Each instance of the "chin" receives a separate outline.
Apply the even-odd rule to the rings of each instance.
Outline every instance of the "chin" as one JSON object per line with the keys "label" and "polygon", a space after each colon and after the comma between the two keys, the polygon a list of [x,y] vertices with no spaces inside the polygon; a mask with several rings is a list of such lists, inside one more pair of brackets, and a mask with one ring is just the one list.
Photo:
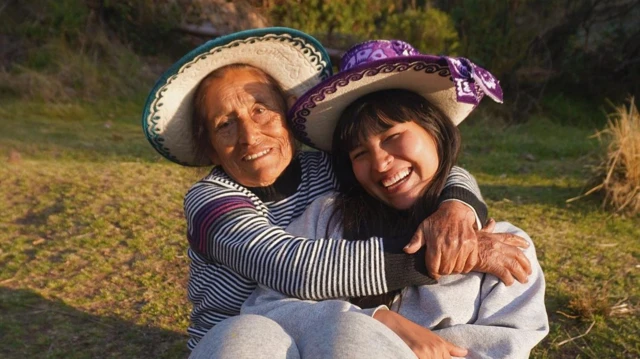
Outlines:
{"label": "chin", "polygon": [[398,210],[406,210],[411,208],[414,204],[416,200],[414,199],[398,199],[400,200],[396,200],[389,203],[390,206]]}

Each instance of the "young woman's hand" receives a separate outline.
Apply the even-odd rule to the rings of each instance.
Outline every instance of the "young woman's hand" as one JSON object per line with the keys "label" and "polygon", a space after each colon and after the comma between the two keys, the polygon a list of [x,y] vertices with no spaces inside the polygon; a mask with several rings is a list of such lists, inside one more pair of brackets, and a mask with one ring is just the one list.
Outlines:
{"label": "young woman's hand", "polygon": [[531,265],[529,261],[523,253],[521,248],[526,248],[530,245],[522,238],[513,234],[507,233],[492,233],[495,226],[495,221],[491,218],[482,230],[477,231],[478,241],[478,260],[473,270],[480,272],[492,274],[499,278],[505,285],[510,286],[516,280],[522,283],[527,282],[528,275],[531,274]]}
{"label": "young woman's hand", "polygon": [[420,359],[443,358],[451,358],[451,356],[462,357],[467,356],[467,350],[456,346],[440,337],[431,331],[407,319],[395,312],[383,309],[377,311],[373,317],[383,323],[398,335]]}
{"label": "young woman's hand", "polygon": [[405,248],[406,253],[412,254],[418,251],[422,246],[426,245],[425,260],[427,271],[430,276],[436,279],[441,275],[468,273],[477,265],[478,257],[478,244],[475,212],[465,204],[457,201],[448,201],[441,204],[436,212],[423,221],[409,243]]}

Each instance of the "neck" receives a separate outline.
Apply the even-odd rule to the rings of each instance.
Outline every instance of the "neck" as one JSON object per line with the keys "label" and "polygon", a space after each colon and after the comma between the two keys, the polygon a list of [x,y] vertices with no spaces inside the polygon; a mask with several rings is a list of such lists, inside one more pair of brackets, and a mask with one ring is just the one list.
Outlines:
{"label": "neck", "polygon": [[278,201],[290,196],[295,193],[301,181],[301,166],[299,158],[296,155],[291,162],[279,177],[271,185],[258,187],[245,187],[264,202],[271,202]]}

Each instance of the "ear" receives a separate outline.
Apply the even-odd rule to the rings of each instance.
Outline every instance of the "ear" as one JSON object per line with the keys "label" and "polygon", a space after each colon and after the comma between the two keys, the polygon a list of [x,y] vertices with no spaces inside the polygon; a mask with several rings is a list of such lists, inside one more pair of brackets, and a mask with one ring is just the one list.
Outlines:
{"label": "ear", "polygon": [[289,96],[288,96],[286,100],[287,104],[287,108],[289,109],[293,108],[292,107],[295,103],[298,97],[291,95]]}

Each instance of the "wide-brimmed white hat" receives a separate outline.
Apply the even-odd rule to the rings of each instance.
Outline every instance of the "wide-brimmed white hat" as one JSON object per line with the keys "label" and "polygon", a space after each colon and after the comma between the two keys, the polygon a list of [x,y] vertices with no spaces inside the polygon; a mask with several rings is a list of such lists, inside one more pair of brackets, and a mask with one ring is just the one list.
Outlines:
{"label": "wide-brimmed white hat", "polygon": [[289,111],[288,118],[290,125],[298,139],[308,145],[324,151],[331,151],[333,132],[341,114],[351,102],[369,93],[387,89],[403,89],[412,91],[422,96],[448,116],[456,126],[464,120],[486,94],[496,102],[502,102],[503,94],[498,80],[486,70],[463,58],[427,55],[420,53],[408,43],[397,40],[374,40],[355,45],[343,55],[339,73],[321,82],[299,98]]}
{"label": "wide-brimmed white hat", "polygon": [[260,69],[278,81],[286,95],[300,96],[312,87],[330,76],[332,71],[330,59],[323,47],[315,38],[296,30],[287,28],[262,28],[243,31],[211,40],[191,51],[177,62],[162,75],[147,98],[142,120],[143,130],[151,145],[162,155],[170,160],[183,165],[192,166],[210,165],[209,160],[203,160],[195,153],[191,127],[193,108],[193,96],[200,82],[211,72],[227,65],[238,63],[250,65]]}

